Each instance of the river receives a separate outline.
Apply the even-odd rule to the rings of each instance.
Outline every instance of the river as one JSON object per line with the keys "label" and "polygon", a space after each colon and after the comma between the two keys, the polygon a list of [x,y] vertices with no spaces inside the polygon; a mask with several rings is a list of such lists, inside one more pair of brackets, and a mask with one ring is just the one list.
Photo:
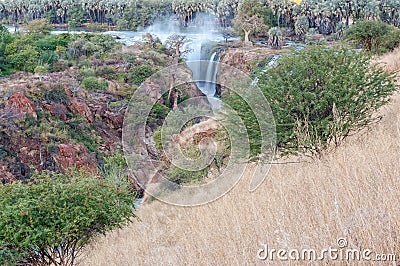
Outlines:
{"label": "river", "polygon": [[[216,97],[216,87],[215,82],[217,74],[217,70],[218,54],[210,51],[210,44],[224,41],[223,36],[218,26],[214,16],[205,14],[200,14],[188,27],[184,28],[179,26],[178,22],[174,16],[161,18],[152,25],[144,29],[136,31],[106,31],[101,33],[112,35],[120,42],[128,46],[142,40],[142,36],[147,33],[157,36],[164,44],[170,36],[177,34],[186,36],[187,41],[183,49],[190,50],[185,56],[187,62],[193,73],[193,78],[199,88],[207,97],[212,98]],[[64,34],[62,33],[79,34],[89,32],[89,28],[77,28],[73,30],[69,30],[66,28],[56,28],[51,34]],[[5,25],[10,32],[14,33],[14,27],[9,25]]]}

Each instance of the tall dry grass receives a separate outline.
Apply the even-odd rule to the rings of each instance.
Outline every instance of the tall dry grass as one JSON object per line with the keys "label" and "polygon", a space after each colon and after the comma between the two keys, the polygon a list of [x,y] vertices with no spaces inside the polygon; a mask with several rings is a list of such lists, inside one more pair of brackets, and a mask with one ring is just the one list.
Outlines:
{"label": "tall dry grass", "polygon": [[391,53],[384,55],[377,60],[384,63],[383,67],[387,70],[390,71],[395,71],[400,70],[400,47],[398,47]]}
{"label": "tall dry grass", "polygon": [[[116,231],[98,241],[88,249],[88,256],[82,261],[82,265],[259,265],[265,264],[276,265],[282,263],[277,260],[263,262],[257,259],[257,251],[266,243],[271,248],[300,249],[311,248],[319,250],[331,246],[335,249],[337,239],[342,237],[347,239],[349,248],[368,248],[380,253],[397,253],[400,257],[400,95],[393,97],[392,103],[382,109],[383,119],[364,132],[352,137],[336,151],[319,160],[293,164],[273,165],[266,181],[253,194],[247,191],[249,181],[247,176],[228,194],[219,200],[204,206],[191,208],[176,207],[157,202],[141,206],[136,213],[141,218],[125,229]],[[384,60],[398,68],[398,62],[388,55]],[[347,262],[324,261],[327,265]],[[289,264],[309,264],[305,261],[293,262]],[[361,262],[349,261],[349,265],[357,265]],[[381,265],[397,265],[393,262]],[[400,58],[400,51],[394,54]],[[322,265],[321,261],[312,264]]]}

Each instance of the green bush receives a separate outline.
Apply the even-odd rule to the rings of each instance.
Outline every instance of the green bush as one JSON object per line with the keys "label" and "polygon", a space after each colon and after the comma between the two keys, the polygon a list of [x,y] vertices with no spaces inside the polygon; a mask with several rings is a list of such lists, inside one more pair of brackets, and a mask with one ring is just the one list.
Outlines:
{"label": "green bush", "polygon": [[201,180],[206,176],[207,172],[204,168],[204,170],[196,171],[191,171],[185,170],[175,166],[171,166],[167,171],[166,175],[170,181],[175,183],[178,184],[189,184]]}
{"label": "green bush", "polygon": [[[293,54],[284,56],[280,59],[277,67],[261,71],[257,75],[259,85],[270,105],[274,115],[277,133],[277,145],[281,155],[292,153],[302,153],[318,155],[333,144],[337,146],[351,133],[361,129],[375,121],[373,117],[374,112],[388,101],[390,96],[396,89],[394,73],[389,74],[371,63],[370,58],[367,54],[353,51],[346,48],[329,48],[322,46],[311,46],[301,51],[297,51]],[[228,102],[243,116],[251,119],[251,110],[243,104],[243,101],[232,101],[232,96],[228,96]],[[248,119],[244,121],[247,127],[251,127],[256,133],[249,134],[251,143],[258,141],[252,139],[257,133],[256,123]]]}
{"label": "green bush", "polygon": [[153,70],[152,70],[151,66],[145,65],[139,65],[141,66],[136,66],[130,69],[128,76],[128,82],[133,83],[137,85],[139,85],[143,82],[149,77],[153,74]]}
{"label": "green bush", "polygon": [[348,29],[345,33],[346,38],[351,41],[359,45],[361,45],[369,52],[377,54],[381,54],[386,52],[391,51],[398,47],[400,43],[400,30],[381,21],[359,21]]}
{"label": "green bush", "polygon": [[108,82],[107,82],[95,77],[85,77],[82,82],[82,86],[88,90],[103,90],[107,89],[108,85]]}
{"label": "green bush", "polygon": [[83,248],[91,242],[93,238],[112,230],[127,225],[134,216],[133,212],[135,196],[127,187],[127,181],[115,183],[108,180],[101,180],[89,174],[81,172],[62,175],[35,174],[31,177],[36,181],[26,184],[19,182],[6,185],[0,187],[0,265],[73,265]]}
{"label": "green bush", "polygon": [[95,76],[95,72],[94,69],[89,67],[90,68],[84,67],[80,69],[79,72],[80,75],[85,78],[86,77],[93,77]]}
{"label": "green bush", "polygon": [[52,85],[49,89],[44,92],[44,98],[47,102],[52,103],[50,102],[59,103],[69,103],[70,101],[68,95],[66,94],[64,86],[61,84],[54,84],[56,85]]}
{"label": "green bush", "polygon": [[16,51],[15,53],[8,56],[9,63],[11,64],[13,68],[20,71],[33,72],[34,72],[34,70],[37,65],[39,53],[37,52],[33,46],[29,45],[28,45],[19,51]]}

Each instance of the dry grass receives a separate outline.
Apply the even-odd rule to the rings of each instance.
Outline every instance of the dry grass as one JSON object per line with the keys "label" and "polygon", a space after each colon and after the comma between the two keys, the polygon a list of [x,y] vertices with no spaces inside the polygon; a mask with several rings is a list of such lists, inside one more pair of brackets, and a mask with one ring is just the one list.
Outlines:
{"label": "dry grass", "polygon": [[385,63],[384,68],[389,71],[395,71],[400,70],[400,47],[396,49],[391,53],[389,53],[381,57],[379,60],[380,61]]}
{"label": "dry grass", "polygon": [[[89,254],[81,264],[86,265],[255,265],[267,263],[257,260],[257,252],[263,242],[271,248],[301,249],[306,248],[322,249],[330,246],[337,247],[336,240],[341,237],[347,238],[350,248],[369,248],[379,253],[396,253],[400,255],[400,96],[395,96],[392,103],[382,110],[384,117],[380,123],[372,126],[370,130],[351,138],[335,152],[318,161],[307,163],[273,165],[266,181],[253,193],[247,192],[248,178],[244,178],[235,189],[221,199],[208,205],[192,208],[176,207],[157,202],[142,206],[136,211],[140,219],[127,228],[117,231],[101,239],[88,250]],[[388,56],[385,60],[390,61],[395,68],[400,61]],[[307,264],[303,261],[291,264]],[[328,264],[335,264],[331,261],[324,261]],[[280,264],[276,260],[271,265]],[[360,263],[350,262],[351,266]],[[400,51],[395,55],[400,58]],[[318,266],[323,262],[315,262]]]}

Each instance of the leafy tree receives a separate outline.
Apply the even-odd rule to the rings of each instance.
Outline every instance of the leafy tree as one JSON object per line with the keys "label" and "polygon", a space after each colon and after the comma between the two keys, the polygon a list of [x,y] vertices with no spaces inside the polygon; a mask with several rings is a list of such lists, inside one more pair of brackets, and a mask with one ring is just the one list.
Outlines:
{"label": "leafy tree", "polygon": [[261,15],[265,11],[265,7],[260,4],[262,3],[258,0],[244,0],[239,2],[238,10],[234,19],[233,22],[237,27],[244,31],[245,37],[245,44],[251,43],[249,37],[252,32],[257,32],[263,30],[266,26],[263,19]]}
{"label": "leafy tree", "polygon": [[83,172],[79,173],[63,174],[33,174],[34,181],[27,184],[19,182],[6,185],[0,187],[0,264],[5,265],[11,264],[26,265],[74,265],[78,256],[82,253],[83,248],[89,244],[95,237],[128,224],[134,216],[132,211],[135,196],[127,187],[127,182],[120,182],[116,183],[109,180],[102,180]]}
{"label": "leafy tree", "polygon": [[[373,115],[380,107],[387,103],[392,93],[397,89],[395,74],[386,72],[372,63],[368,54],[355,52],[345,47],[339,48],[328,48],[324,46],[311,46],[303,50],[282,57],[278,62],[277,67],[259,71],[257,75],[258,83],[270,105],[274,115],[277,133],[277,143],[279,154],[301,153],[318,155],[332,145],[338,146],[349,135],[377,121]],[[255,120],[251,121],[251,110],[241,101],[236,101],[231,104],[241,115],[245,115],[249,120],[244,120],[247,127],[253,128],[253,133],[249,134],[251,143],[257,143],[256,135],[257,131]]]}
{"label": "leafy tree", "polygon": [[39,54],[33,46],[29,45],[28,45],[24,47],[19,51],[13,54],[8,56],[8,60],[13,67],[17,70],[19,70],[29,72],[34,72],[34,70],[37,64]]}
{"label": "leafy tree", "polygon": [[48,23],[47,19],[42,19],[38,20],[34,20],[28,23],[24,28],[29,34],[44,35],[48,35],[51,31],[53,29],[51,25]]}
{"label": "leafy tree", "polygon": [[[388,50],[392,50],[400,44],[400,39],[399,30],[381,21],[359,21],[348,29],[345,34],[347,39],[363,46],[367,51],[375,53],[380,53],[385,52]],[[392,42],[388,42],[389,39]]]}
{"label": "leafy tree", "polygon": [[269,45],[273,47],[275,49],[280,49],[282,46],[282,36],[283,36],[282,32],[279,28],[275,27],[273,27],[268,31],[269,39]]}
{"label": "leafy tree", "polygon": [[216,14],[220,21],[221,26],[225,28],[229,26],[231,24],[231,20],[233,19],[235,14],[237,11],[238,4],[239,0],[221,0],[223,1],[219,1],[219,2],[216,9]]}
{"label": "leafy tree", "polygon": [[295,25],[295,33],[301,38],[308,32],[309,28],[309,22],[307,17],[305,16],[301,16],[297,18]]}

